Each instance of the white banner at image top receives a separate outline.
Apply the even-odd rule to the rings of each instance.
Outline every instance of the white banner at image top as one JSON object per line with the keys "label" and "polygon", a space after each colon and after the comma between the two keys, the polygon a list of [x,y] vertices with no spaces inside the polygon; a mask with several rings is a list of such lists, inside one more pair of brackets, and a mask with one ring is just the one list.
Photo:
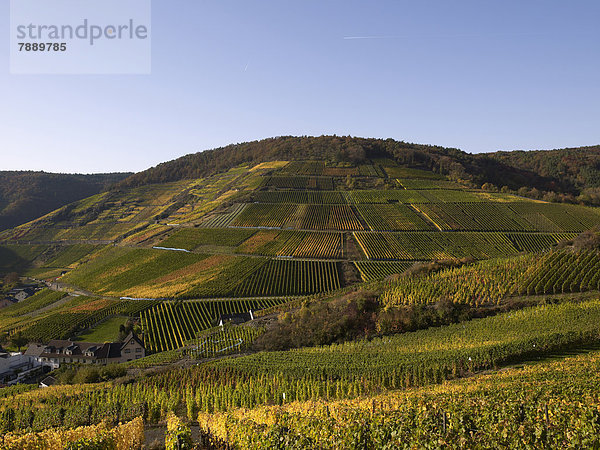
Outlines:
{"label": "white banner at image top", "polygon": [[10,70],[12,74],[149,74],[151,70],[151,0],[10,0]]}

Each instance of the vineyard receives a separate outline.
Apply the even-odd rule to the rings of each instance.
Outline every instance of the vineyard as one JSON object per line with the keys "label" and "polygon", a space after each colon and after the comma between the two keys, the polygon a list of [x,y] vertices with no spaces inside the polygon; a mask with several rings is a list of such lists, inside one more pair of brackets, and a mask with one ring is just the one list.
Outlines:
{"label": "vineyard", "polygon": [[245,204],[236,204],[229,209],[226,213],[224,213],[213,215],[203,220],[199,225],[199,227],[204,228],[208,228],[225,227],[231,224],[244,210],[246,206]]}
{"label": "vineyard", "polygon": [[[400,389],[436,383],[479,370],[492,369],[510,361],[540,356],[572,346],[597,342],[597,322],[600,318],[600,301],[594,300],[582,303],[568,303],[535,307],[459,324],[370,340],[282,352],[266,352],[179,369],[175,368],[129,383],[109,383],[57,386],[46,389],[15,391],[12,395],[0,396],[0,432],[31,428],[36,431],[63,424],[71,427],[103,422],[116,423],[145,415],[149,423],[155,423],[166,418],[170,411],[186,411],[192,420],[198,412],[211,413],[259,406],[288,404],[295,401],[324,400],[330,401],[351,399],[379,393],[384,389]],[[590,372],[589,383],[568,374],[579,373],[572,367],[564,376],[581,388],[594,388],[592,397],[597,403],[597,372],[598,355],[588,358],[580,357],[571,362]],[[547,370],[538,365],[526,370],[543,380],[554,371],[561,373],[561,363],[549,363]],[[398,395],[399,401],[393,403],[393,409],[399,408],[405,397],[427,391],[409,390],[388,395]],[[518,384],[519,392],[530,388],[537,392],[549,383]],[[472,377],[455,383],[472,392]],[[440,394],[448,385],[431,389],[432,394]],[[504,395],[506,389],[492,389],[493,395]],[[539,401],[526,405],[534,411],[539,407]],[[504,372],[491,377],[509,377],[512,372]],[[577,391],[572,391],[568,398],[578,399]],[[564,403],[548,403],[549,410]],[[454,421],[451,406],[447,405],[449,416]],[[59,404],[65,414],[55,414]],[[474,395],[474,405],[479,403]]]}
{"label": "vineyard", "polygon": [[217,330],[200,336],[196,340],[190,351],[193,358],[198,359],[217,357],[235,353],[239,353],[250,348],[255,338],[262,333],[262,329],[240,326],[230,325],[225,325]]}
{"label": "vineyard", "polygon": [[235,247],[239,245],[254,234],[254,230],[224,229],[192,228],[185,228],[176,232],[160,243],[160,246],[171,248],[177,248],[181,249],[194,250],[199,247],[204,246],[224,246]]}
{"label": "vineyard", "polygon": [[288,257],[311,258],[330,258],[335,259],[343,257],[343,236],[341,233],[325,232],[321,233],[298,231],[259,231],[251,238],[241,245],[235,250],[239,253],[243,253],[269,256]]}
{"label": "vineyard", "polygon": [[362,399],[324,402],[302,402],[209,414],[200,412],[198,420],[204,430],[215,440],[241,448],[268,449],[283,441],[290,447],[332,449],[377,448],[418,448],[431,447],[495,449],[500,448],[591,448],[600,445],[600,427],[595,419],[600,405],[596,395],[599,379],[600,355],[596,352],[588,355],[568,358],[564,360],[534,365],[447,383],[442,386],[389,393]]}
{"label": "vineyard", "polygon": [[307,295],[322,292],[329,292],[340,288],[338,268],[335,262],[299,261],[272,259],[240,283],[235,289],[234,294],[239,297],[285,295]]}
{"label": "vineyard", "polygon": [[[471,232],[443,233],[420,233],[416,232],[398,233],[373,233],[357,232],[352,234],[366,257],[372,260],[422,260],[460,258],[468,256],[481,259],[510,255],[518,253],[518,249],[513,244],[509,235],[501,233]],[[551,239],[555,239],[561,235],[556,235]]]}
{"label": "vineyard", "polygon": [[545,256],[528,270],[518,288],[519,293],[525,295],[553,294],[579,292],[590,290],[600,290],[600,254],[595,251],[588,251],[577,253],[565,251],[551,253]]}
{"label": "vineyard", "polygon": [[574,293],[600,289],[600,255],[595,251],[572,252],[568,250],[562,250],[540,255],[530,254],[511,258],[487,260],[471,265],[446,270],[426,276],[409,276],[396,280],[388,286],[381,299],[385,305],[395,305],[435,302],[440,299],[447,299],[453,302],[473,305],[494,304],[499,302],[509,295],[532,295]]}
{"label": "vineyard", "polygon": [[362,280],[366,282],[381,279],[383,279],[395,274],[401,274],[411,267],[413,263],[411,262],[390,262],[368,261],[356,261],[355,264],[361,275]]}
{"label": "vineyard", "polygon": [[247,300],[197,301],[169,302],[162,302],[157,305],[143,311],[140,316],[142,325],[145,335],[145,344],[147,349],[153,352],[160,352],[180,348],[186,343],[195,339],[200,331],[213,327],[222,315],[240,313],[266,308],[282,303],[286,299],[273,299],[255,300],[249,299]]}
{"label": "vineyard", "polygon": [[11,317],[18,317],[38,311],[51,305],[66,297],[68,293],[52,291],[48,289],[42,289],[29,298],[25,300],[2,309],[2,314]]}
{"label": "vineyard", "polygon": [[430,230],[434,228],[432,224],[428,222],[412,208],[408,206],[400,204],[392,205],[387,204],[379,205],[364,204],[357,206],[357,209],[367,224],[370,230],[375,231],[391,231],[426,230]]}
{"label": "vineyard", "polygon": [[[16,229],[15,236],[61,241],[60,245],[7,245],[0,249],[0,267],[3,259],[28,268],[26,273],[43,278],[58,277],[65,270],[70,271],[60,280],[103,296],[169,299],[187,299],[245,295],[291,295],[339,286],[329,280],[318,283],[299,275],[298,282],[309,287],[293,287],[289,279],[280,283],[263,281],[264,273],[279,270],[291,277],[304,268],[297,264],[292,270],[266,258],[345,260],[359,267],[363,260],[401,262],[470,257],[477,259],[497,258],[524,252],[544,251],[588,228],[600,223],[598,210],[574,205],[548,203],[525,200],[512,195],[465,188],[438,175],[414,168],[400,166],[385,158],[356,164],[315,161],[276,161],[253,165],[243,164],[207,178],[140,187],[86,199],[72,206],[77,219],[63,220],[64,213],[52,213],[46,221],[58,216],[57,226],[45,227],[43,222]],[[380,279],[390,275],[391,266],[382,265],[379,273],[360,272],[363,280]],[[115,239],[118,245],[98,245],[76,242],[84,238],[108,244]],[[248,282],[257,282],[262,287],[248,288]]]}
{"label": "vineyard", "polygon": [[537,264],[538,260],[532,254],[518,257],[488,260],[423,276],[416,275],[399,278],[388,285],[381,297],[382,304],[386,306],[392,306],[433,303],[440,300],[448,300],[454,303],[476,306],[497,304],[510,295],[514,294],[516,289],[520,284],[526,271]]}
{"label": "vineyard", "polygon": [[292,176],[288,177],[282,176],[270,176],[264,178],[262,186],[283,189],[300,189],[323,190],[330,191],[334,189],[333,178],[329,177],[319,177],[313,176],[309,177],[305,176]]}
{"label": "vineyard", "polygon": [[154,301],[121,301],[111,302],[106,306],[100,301],[97,309],[93,308],[94,302],[79,296],[78,300],[83,306],[74,307],[50,314],[38,320],[34,320],[32,324],[12,330],[13,331],[22,331],[23,335],[31,342],[47,342],[53,339],[70,339],[77,333],[92,327],[107,317],[118,316],[136,316],[142,311],[154,305]]}
{"label": "vineyard", "polygon": [[357,204],[373,204],[398,203],[403,203],[407,204],[416,203],[424,203],[428,201],[421,191],[411,190],[384,190],[382,191],[368,190],[353,191],[347,192],[347,196],[350,203]]}
{"label": "vineyard", "polygon": [[[35,385],[0,388],[0,447],[53,440],[55,448],[86,448],[74,430],[87,440],[94,429],[114,447],[121,438],[119,424],[138,436],[144,424],[184,428],[177,416],[200,423],[203,449],[209,439],[216,448],[600,448],[599,351],[572,358],[572,353],[598,347],[600,313],[600,237],[600,209],[565,203],[549,203],[505,193],[507,189],[474,189],[478,177],[456,182],[445,176],[443,152],[430,161],[421,159],[418,147],[388,155],[386,141],[380,141],[376,158],[343,156],[358,149],[348,145],[327,159],[302,161],[289,149],[270,162],[250,154],[206,167],[180,167],[183,176],[202,178],[135,186],[131,180],[95,196],[74,203],[1,234],[0,285],[3,295],[35,278],[34,283],[70,293],[47,290],[0,309],[0,345],[12,349],[20,334],[29,342],[109,336],[115,341],[125,324],[138,332],[150,356],[119,367],[128,373],[118,379],[102,375],[102,367],[83,367],[54,374],[61,383],[79,380],[96,371],[85,383],[37,389]],[[547,357],[564,357],[563,361],[538,361]],[[318,146],[305,151],[320,156]],[[399,165],[411,158],[416,166]]]}
{"label": "vineyard", "polygon": [[241,227],[270,228],[289,228],[319,230],[360,230],[364,229],[352,208],[346,205],[322,205],[304,204],[300,205],[288,204],[249,204],[239,216],[232,222],[230,226]]}
{"label": "vineyard", "polygon": [[[600,317],[600,301],[594,300],[578,304],[568,303],[535,307],[478,320],[365,341],[360,341],[280,352],[267,352],[216,362],[215,366],[225,373],[233,369],[243,377],[257,377],[267,373],[282,380],[304,380],[309,383],[310,389],[296,389],[288,385],[286,391],[279,387],[265,386],[275,397],[269,397],[277,403],[280,392],[287,392],[288,401],[315,399],[322,395],[326,398],[352,397],[364,391],[426,385],[454,377],[461,373],[494,368],[510,360],[560,349],[571,345],[597,342],[597,321]],[[346,383],[350,391],[341,392],[321,391],[328,385],[335,389],[335,380]]]}
{"label": "vineyard", "polygon": [[253,196],[253,201],[260,203],[278,203],[301,204],[346,204],[346,200],[342,193],[337,191],[258,191]]}

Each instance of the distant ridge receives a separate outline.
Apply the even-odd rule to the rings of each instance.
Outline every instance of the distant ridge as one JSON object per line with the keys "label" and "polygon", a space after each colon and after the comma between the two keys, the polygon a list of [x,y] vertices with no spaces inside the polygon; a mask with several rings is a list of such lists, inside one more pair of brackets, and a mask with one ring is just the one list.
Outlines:
{"label": "distant ridge", "polygon": [[109,186],[127,177],[129,173],[94,174],[90,175],[70,174],[61,174],[27,171],[0,171],[0,231],[22,224],[45,214],[67,204],[90,196],[106,190]]}

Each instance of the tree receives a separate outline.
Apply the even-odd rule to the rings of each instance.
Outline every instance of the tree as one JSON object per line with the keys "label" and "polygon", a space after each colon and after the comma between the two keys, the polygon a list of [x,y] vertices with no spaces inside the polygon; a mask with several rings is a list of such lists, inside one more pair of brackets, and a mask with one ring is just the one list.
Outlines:
{"label": "tree", "polygon": [[10,340],[12,345],[18,348],[19,353],[21,348],[22,347],[28,344],[28,339],[24,336],[23,335],[21,331],[19,331],[19,332],[12,336]]}
{"label": "tree", "polygon": [[497,187],[493,184],[488,182],[485,182],[481,187],[482,190],[490,192],[496,192],[498,191]]}
{"label": "tree", "polygon": [[354,178],[350,175],[347,175],[346,180],[346,184],[347,188],[352,189],[354,188],[355,184]]}

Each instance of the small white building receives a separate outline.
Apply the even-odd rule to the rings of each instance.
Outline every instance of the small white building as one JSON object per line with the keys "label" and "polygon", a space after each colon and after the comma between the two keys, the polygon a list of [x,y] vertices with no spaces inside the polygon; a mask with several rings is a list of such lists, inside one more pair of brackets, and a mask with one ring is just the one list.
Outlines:
{"label": "small white building", "polygon": [[29,356],[19,353],[12,353],[2,352],[0,355],[0,384],[13,384],[22,380],[34,371],[40,368],[41,364]]}

